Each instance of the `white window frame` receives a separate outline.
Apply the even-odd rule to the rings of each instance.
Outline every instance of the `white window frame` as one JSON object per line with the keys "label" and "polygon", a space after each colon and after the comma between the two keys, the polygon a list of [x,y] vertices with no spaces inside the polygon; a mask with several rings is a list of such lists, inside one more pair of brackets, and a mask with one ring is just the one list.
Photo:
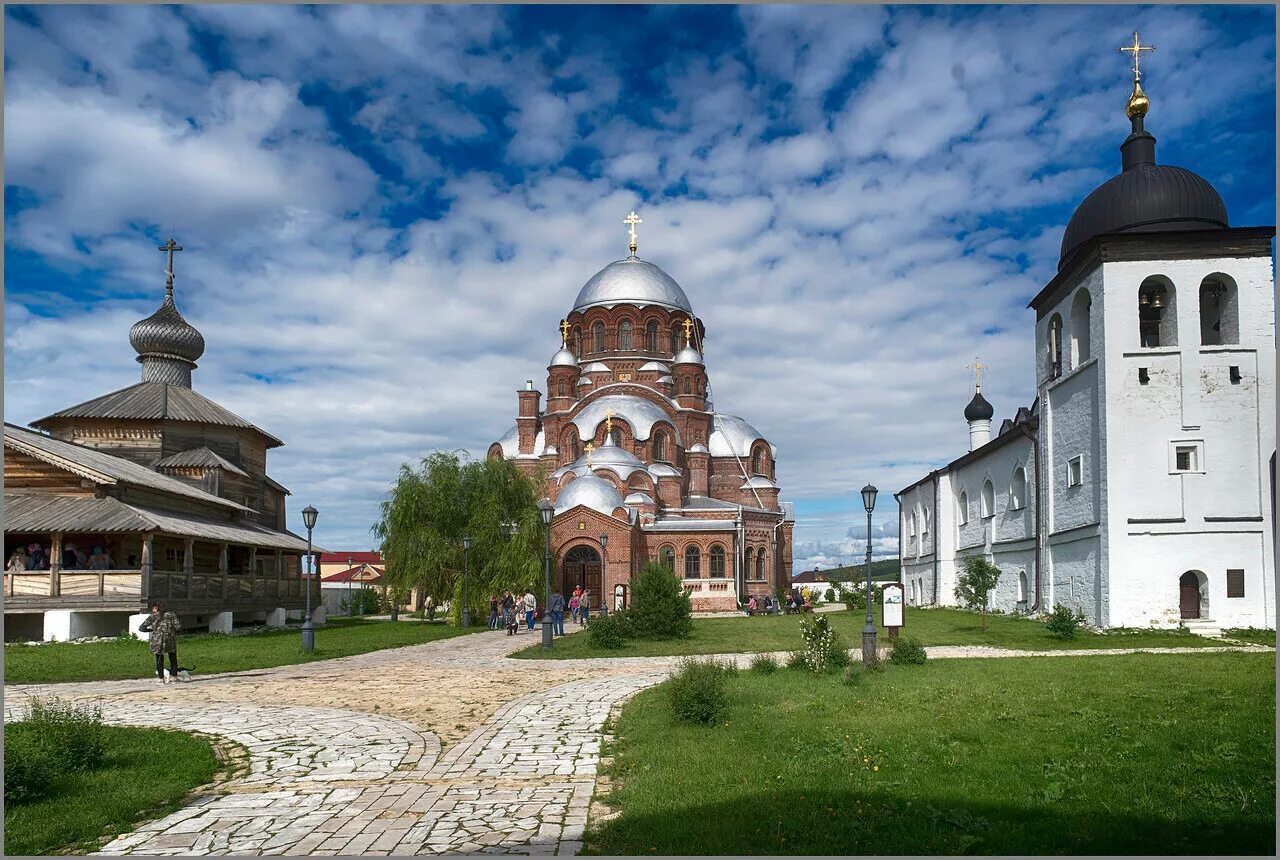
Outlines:
{"label": "white window frame", "polygon": [[962,490],[957,500],[958,518],[958,526],[964,526],[968,524],[969,520],[969,502],[967,494],[967,490]]}
{"label": "white window frame", "polygon": [[[1182,439],[1170,441],[1169,450],[1169,474],[1205,474],[1204,439]],[[1192,456],[1192,468],[1186,469],[1179,469],[1177,463],[1177,455],[1181,449],[1190,449]]]}
{"label": "white window frame", "polygon": [[1083,485],[1085,473],[1084,466],[1084,455],[1082,454],[1067,459],[1067,487],[1070,488]]}

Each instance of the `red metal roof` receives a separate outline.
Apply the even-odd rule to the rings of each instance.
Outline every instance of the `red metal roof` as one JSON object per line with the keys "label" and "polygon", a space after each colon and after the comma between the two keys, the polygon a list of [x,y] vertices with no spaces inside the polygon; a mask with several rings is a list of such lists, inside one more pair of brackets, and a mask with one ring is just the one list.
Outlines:
{"label": "red metal roof", "polygon": [[380,552],[368,551],[354,551],[348,552],[336,551],[320,554],[319,560],[321,564],[346,563],[349,558],[355,564],[383,564]]}
{"label": "red metal roof", "polygon": [[367,566],[377,575],[368,579],[356,579],[354,578],[364,570],[365,565],[359,565],[349,569],[322,577],[321,583],[346,582],[351,581],[369,583],[378,581],[385,575],[385,571],[377,567],[371,565]]}

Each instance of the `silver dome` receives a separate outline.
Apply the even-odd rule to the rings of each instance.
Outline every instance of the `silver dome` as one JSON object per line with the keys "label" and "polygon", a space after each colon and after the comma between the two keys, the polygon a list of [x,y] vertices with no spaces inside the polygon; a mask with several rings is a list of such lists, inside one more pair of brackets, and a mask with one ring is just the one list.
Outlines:
{"label": "silver dome", "polygon": [[745,457],[749,456],[754,442],[765,438],[753,426],[740,417],[716,413],[713,417],[713,430],[708,441],[710,453],[714,456],[732,456]]}
{"label": "silver dome", "polygon": [[751,476],[740,488],[741,490],[756,489],[778,489],[778,485],[770,479],[760,476]]}
{"label": "silver dome", "polygon": [[598,306],[610,307],[620,304],[633,304],[639,306],[655,305],[692,314],[692,308],[686,294],[677,282],[655,265],[633,256],[610,264],[592,276],[581,289],[572,310],[579,311]]}
{"label": "silver dome", "polygon": [[682,443],[679,431],[670,415],[659,406],[651,401],[636,395],[610,395],[601,397],[590,403],[572,419],[578,429],[580,438],[591,439],[600,425],[606,418],[606,411],[612,408],[614,418],[624,420],[631,429],[635,439],[643,441],[649,438],[654,424],[662,421],[671,424],[675,432],[677,445]]}
{"label": "silver dome", "polygon": [[564,366],[577,367],[578,363],[576,358],[573,353],[563,346],[553,355],[549,366]]}
{"label": "silver dome", "polygon": [[647,494],[640,492],[633,492],[624,499],[624,505],[654,505],[655,503],[652,497]]}
{"label": "silver dome", "polygon": [[669,372],[670,368],[661,362],[657,361],[649,361],[637,369],[642,372],[647,371],[656,371],[664,374]]}
{"label": "silver dome", "polygon": [[691,346],[687,345],[674,357],[673,364],[693,364],[702,365],[703,361],[702,357],[698,351]]}
{"label": "silver dome", "polygon": [[580,505],[585,506],[611,517],[617,508],[623,507],[622,497],[611,483],[592,474],[574,478],[565,489],[559,494],[555,503],[555,514],[558,515]]}
{"label": "silver dome", "polygon": [[586,455],[581,456],[573,463],[562,467],[552,474],[551,478],[555,481],[570,473],[580,476],[590,474],[591,471],[607,470],[612,472],[625,481],[634,473],[647,471],[646,465],[636,455],[614,444],[608,443],[592,451],[591,466],[588,466]]}
{"label": "silver dome", "polygon": [[610,372],[609,366],[601,362],[591,362],[582,369],[582,373],[606,372]]}

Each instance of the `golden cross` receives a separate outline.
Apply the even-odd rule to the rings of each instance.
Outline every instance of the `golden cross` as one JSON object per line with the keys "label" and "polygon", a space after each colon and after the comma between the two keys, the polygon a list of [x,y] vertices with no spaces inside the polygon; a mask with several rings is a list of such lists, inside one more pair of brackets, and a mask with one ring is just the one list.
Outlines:
{"label": "golden cross", "polygon": [[1125,52],[1130,52],[1133,56],[1133,69],[1135,82],[1140,80],[1140,73],[1139,69],[1140,57],[1142,51],[1155,51],[1155,45],[1147,46],[1141,45],[1138,31],[1135,30],[1133,34],[1133,46],[1121,46],[1119,50]]}
{"label": "golden cross", "polygon": [[592,459],[592,454],[595,448],[594,444],[591,442],[586,442],[585,449],[588,468],[593,470]]}
{"label": "golden cross", "polygon": [[637,234],[635,228],[637,224],[644,223],[633,210],[622,222],[629,226],[629,246],[631,254],[635,254],[638,248],[637,241]]}
{"label": "golden cross", "polygon": [[567,337],[570,327],[566,319],[562,319],[561,323],[559,327],[562,334],[562,346],[567,345]]}
{"label": "golden cross", "polygon": [[693,327],[693,321],[687,317],[683,324],[686,336],[686,345],[689,345],[690,340]]}
{"label": "golden cross", "polygon": [[973,370],[975,379],[975,391],[980,392],[981,390],[981,372],[984,368],[988,368],[991,366],[982,364],[978,356],[975,356],[974,363],[968,367]]}
{"label": "golden cross", "polygon": [[615,412],[610,408],[606,408],[606,444],[611,439],[612,429],[612,418]]}
{"label": "golden cross", "polygon": [[170,238],[165,245],[159,246],[159,250],[167,253],[166,282],[166,290],[172,293],[174,281],[174,253],[183,250],[174,239]]}

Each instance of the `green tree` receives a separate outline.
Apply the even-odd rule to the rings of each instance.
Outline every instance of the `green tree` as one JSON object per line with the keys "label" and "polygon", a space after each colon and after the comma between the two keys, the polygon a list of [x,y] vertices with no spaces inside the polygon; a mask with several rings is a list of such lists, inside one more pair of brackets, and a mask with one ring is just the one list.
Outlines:
{"label": "green tree", "polygon": [[670,568],[661,563],[649,562],[632,582],[632,605],[629,611],[631,626],[637,636],[656,639],[679,638],[687,637],[692,632],[691,606],[688,593],[683,590],[680,580]]}
{"label": "green tree", "polygon": [[[542,477],[528,478],[510,462],[500,459],[471,460],[455,452],[437,452],[423,459],[417,469],[403,463],[395,482],[381,506],[381,517],[372,530],[381,547],[389,587],[403,592],[415,587],[438,599],[452,598],[452,615],[455,622],[461,615],[464,563],[463,537],[470,537],[468,596],[474,618],[487,617],[488,595],[504,590],[541,592],[544,529],[537,506]],[[514,523],[514,533],[507,535],[506,523]]]}
{"label": "green tree", "polygon": [[976,610],[981,613],[983,630],[985,629],[989,595],[996,585],[1001,573],[998,567],[981,555],[971,555],[962,558],[962,572],[958,578],[954,593],[957,599],[971,610]]}

